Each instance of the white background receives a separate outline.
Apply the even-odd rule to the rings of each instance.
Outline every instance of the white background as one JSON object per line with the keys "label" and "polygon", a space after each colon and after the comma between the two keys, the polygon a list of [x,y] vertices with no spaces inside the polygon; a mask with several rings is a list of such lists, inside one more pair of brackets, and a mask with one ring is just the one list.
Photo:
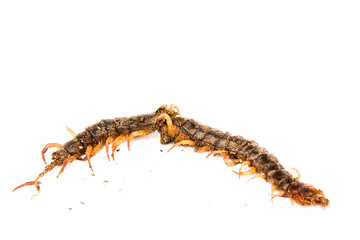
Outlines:
{"label": "white background", "polygon": [[[50,239],[98,238],[105,239],[210,239],[287,238],[292,239],[342,237],[359,238],[357,217],[359,213],[359,116],[360,16],[359,1],[190,1],[1,1],[0,8],[1,149],[0,192],[1,239],[19,239],[23,238]],[[95,177],[85,162],[72,162],[57,179],[58,168],[44,176],[40,195],[30,199],[36,192],[34,186],[11,192],[15,186],[34,179],[45,168],[39,152],[49,142],[64,143],[72,138],[65,130],[66,125],[78,132],[101,119],[135,115],[155,111],[161,104],[177,103],[183,116],[193,118],[204,124],[254,140],[274,154],[287,169],[293,167],[299,170],[303,181],[322,189],[331,202],[329,208],[292,206],[288,199],[278,198],[270,202],[270,184],[259,178],[246,183],[249,177],[237,178],[231,168],[227,168],[220,157],[205,158],[206,153],[193,153],[191,148],[179,147],[167,153],[168,145],[161,145],[157,133],[132,141],[130,152],[122,144],[114,162],[108,162],[104,149],[92,159]]]}

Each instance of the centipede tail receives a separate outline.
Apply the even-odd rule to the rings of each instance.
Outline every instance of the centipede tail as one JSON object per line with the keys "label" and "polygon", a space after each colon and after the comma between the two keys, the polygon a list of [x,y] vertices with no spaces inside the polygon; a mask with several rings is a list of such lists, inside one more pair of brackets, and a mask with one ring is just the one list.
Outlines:
{"label": "centipede tail", "polygon": [[[52,147],[60,148],[51,155],[52,162],[46,165],[44,170],[38,176],[34,181],[27,182],[15,188],[14,191],[25,186],[34,185],[39,192],[41,183],[37,180],[56,167],[61,167],[58,176],[62,173],[68,164],[75,160],[88,161],[89,167],[93,171],[90,161],[90,158],[94,155],[105,145],[107,156],[110,161],[109,146],[112,143],[111,155],[114,160],[114,152],[121,143],[127,141],[127,145],[130,150],[130,141],[135,137],[152,133],[157,130],[160,135],[160,142],[163,144],[173,143],[174,145],[168,151],[179,145],[193,146],[196,152],[210,151],[207,157],[211,155],[222,155],[224,161],[227,166],[241,165],[239,171],[234,171],[238,176],[252,174],[257,174],[272,185],[272,199],[276,196],[287,197],[301,205],[318,205],[324,207],[328,206],[329,202],[320,189],[317,189],[311,185],[300,182],[299,177],[294,177],[281,165],[276,157],[268,152],[265,148],[260,147],[255,141],[246,139],[240,136],[233,136],[229,133],[201,124],[193,119],[185,118],[181,116],[178,108],[174,104],[169,107],[163,105],[152,113],[129,117],[124,117],[112,119],[105,119],[88,127],[82,132],[78,134],[71,140],[62,145],[58,143],[48,143],[41,152],[43,159],[45,163],[45,152]],[[248,166],[250,170],[242,171],[243,166]],[[274,195],[275,189],[280,193]],[[69,132],[74,135],[73,131]]]}

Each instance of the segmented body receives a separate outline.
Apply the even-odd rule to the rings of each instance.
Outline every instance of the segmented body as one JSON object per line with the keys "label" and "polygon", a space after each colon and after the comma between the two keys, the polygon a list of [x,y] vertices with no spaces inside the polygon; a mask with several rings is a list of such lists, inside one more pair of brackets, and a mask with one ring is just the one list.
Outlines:
{"label": "segmented body", "polygon": [[102,120],[94,125],[87,127],[84,131],[68,142],[63,145],[63,148],[56,151],[52,154],[52,159],[60,164],[67,159],[72,156],[78,158],[85,154],[86,148],[89,146],[95,147],[97,145],[103,145],[107,139],[111,137],[115,138],[121,135],[128,135],[132,133],[138,131],[145,130],[156,131],[155,124],[156,117],[154,113],[148,114],[136,116],[128,118],[119,118]]}
{"label": "segmented body", "polygon": [[[126,140],[129,142],[133,137],[150,133],[157,130],[160,134],[160,140],[162,144],[175,143],[174,146],[181,145],[190,145],[195,147],[195,151],[210,151],[211,153],[224,155],[224,161],[229,167],[241,163],[241,167],[237,174],[240,175],[251,173],[258,173],[267,181],[272,184],[274,190],[279,190],[278,196],[287,197],[302,205],[318,205],[326,207],[329,203],[321,191],[308,184],[300,182],[298,178],[293,177],[279,162],[276,157],[269,153],[266,149],[261,147],[254,141],[246,139],[240,136],[233,136],[227,132],[225,133],[221,131],[199,123],[192,119],[181,117],[177,110],[175,111],[173,105],[169,108],[165,105],[159,108],[156,112],[127,118],[119,118],[103,120],[87,128],[52,154],[52,162],[46,166],[44,171],[40,174],[36,180],[21,185],[13,190],[28,185],[35,185],[39,190],[38,179],[56,166],[63,166],[59,174],[63,171],[67,163],[76,159],[85,160],[80,157],[86,155],[90,166],[90,157],[93,155],[105,144],[108,152],[108,143],[113,143],[113,152],[120,142]],[[247,164],[251,169],[246,172],[241,172],[241,168]]]}
{"label": "segmented body", "polygon": [[273,155],[269,154],[265,148],[261,148],[255,141],[246,139],[240,136],[233,136],[228,133],[220,132],[222,131],[200,124],[192,119],[186,119],[179,117],[175,119],[174,124],[179,127],[181,134],[183,134],[196,143],[195,148],[209,147],[210,151],[217,151],[225,154],[232,160],[226,164],[230,166],[249,161],[248,166],[256,168],[257,172],[264,174],[265,179],[276,186],[278,190],[286,190],[293,179],[290,174],[284,168]]}

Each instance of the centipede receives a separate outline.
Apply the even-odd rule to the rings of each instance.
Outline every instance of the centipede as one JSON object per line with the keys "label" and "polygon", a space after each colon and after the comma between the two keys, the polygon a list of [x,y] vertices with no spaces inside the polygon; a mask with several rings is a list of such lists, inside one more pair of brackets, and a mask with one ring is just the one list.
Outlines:
{"label": "centipede", "polygon": [[[61,175],[68,164],[74,161],[87,161],[92,172],[91,158],[101,149],[105,146],[107,158],[115,158],[114,153],[121,143],[126,142],[128,149],[133,138],[149,134],[157,131],[160,136],[160,144],[173,144],[168,151],[178,146],[193,146],[195,152],[209,152],[207,156],[220,155],[227,167],[232,167],[236,165],[240,166],[238,171],[232,170],[239,178],[243,175],[253,175],[253,178],[260,177],[271,184],[271,199],[278,197],[289,198],[293,202],[303,206],[319,206],[324,208],[329,205],[329,201],[325,196],[322,190],[316,188],[312,185],[301,182],[299,172],[295,169],[299,175],[295,177],[280,164],[278,159],[255,141],[246,139],[241,136],[235,135],[201,124],[194,119],[182,117],[178,107],[173,104],[169,106],[163,104],[155,112],[129,117],[123,117],[112,119],[105,119],[85,128],[83,132],[76,134],[68,128],[74,138],[64,144],[56,143],[48,143],[41,151],[42,159],[46,165],[43,171],[32,181],[26,182],[14,188],[13,192],[25,186],[34,186],[40,192],[40,179],[47,173],[58,167],[60,168],[57,177]],[[45,153],[51,148],[58,148],[52,154],[50,163],[46,164]]]}

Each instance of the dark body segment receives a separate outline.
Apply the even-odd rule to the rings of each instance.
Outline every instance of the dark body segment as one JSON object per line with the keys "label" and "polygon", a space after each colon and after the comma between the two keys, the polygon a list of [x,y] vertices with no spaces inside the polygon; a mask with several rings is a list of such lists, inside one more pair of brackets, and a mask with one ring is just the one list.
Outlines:
{"label": "dark body segment", "polygon": [[156,130],[155,121],[156,123],[156,117],[155,113],[150,113],[152,114],[146,114],[130,117],[115,118],[114,121],[116,130],[118,135],[124,134],[128,134],[135,131],[145,130],[154,131]]}
{"label": "dark body segment", "polygon": [[85,131],[81,133],[76,136],[77,139],[83,143],[85,150],[86,148],[86,147],[90,145],[91,146],[95,146],[97,142],[90,132],[89,131]]}
{"label": "dark body segment", "polygon": [[114,137],[118,135],[118,131],[116,129],[116,125],[114,119],[106,119],[102,121],[105,123],[105,127],[107,132],[108,137]]}
{"label": "dark body segment", "polygon": [[258,144],[254,141],[250,140],[244,140],[237,151],[237,156],[244,159],[251,161],[253,160],[249,158],[249,156],[251,153],[252,152],[258,148]]}
{"label": "dark body segment", "polygon": [[224,150],[228,144],[230,140],[230,136],[224,133],[219,130],[212,128],[206,125],[202,125],[193,119],[188,119],[179,117],[175,119],[175,123],[178,124],[179,129],[181,134],[188,136],[189,139],[195,142],[197,147],[201,147],[206,146],[213,150]]}
{"label": "dark body segment", "polygon": [[95,140],[95,141],[99,143],[100,142],[104,141],[108,136],[105,121],[103,120],[99,122],[86,128],[86,132],[87,130],[92,136]]}
{"label": "dark body segment", "polygon": [[130,127],[123,123],[129,120],[127,120],[128,118],[123,117],[121,118],[115,118],[114,120],[115,124],[115,128],[118,134],[119,135],[124,134],[128,134],[130,131],[127,129]]}
{"label": "dark body segment", "polygon": [[203,146],[207,145],[203,142],[203,140],[205,137],[207,131],[211,129],[209,126],[204,125],[200,125],[197,130],[193,135],[192,137],[189,137],[193,140],[197,142],[199,146]]}
{"label": "dark body segment", "polygon": [[220,138],[218,143],[217,146],[219,150],[224,151],[226,150],[226,148],[230,142],[230,140],[231,136],[229,134],[225,133],[226,134],[223,134],[221,138]]}
{"label": "dark body segment", "polygon": [[[205,135],[202,140],[203,144],[207,146],[210,146],[211,149],[221,150],[218,144],[222,138],[223,135],[225,135],[224,133],[216,129],[212,128],[209,128],[205,133]],[[228,136],[225,136],[225,140],[227,137]]]}
{"label": "dark body segment", "polygon": [[154,113],[150,113],[152,114],[144,114],[135,116],[131,118],[134,122],[134,126],[136,126],[136,131],[143,130],[155,131],[157,128],[155,124],[157,115]]}
{"label": "dark body segment", "polygon": [[239,152],[238,150],[243,143],[245,139],[243,137],[239,136],[231,136],[227,145],[225,148],[226,151],[230,151],[229,152],[233,158],[241,158],[241,157],[238,152]]}
{"label": "dark body segment", "polygon": [[86,147],[84,147],[84,144],[76,138],[75,138],[70,141],[64,144],[63,147],[70,155],[78,155],[80,156],[84,154],[85,152]]}
{"label": "dark body segment", "polygon": [[190,138],[190,139],[194,139],[193,137],[199,129],[200,125],[199,123],[192,119],[187,119],[181,127],[184,131]]}

